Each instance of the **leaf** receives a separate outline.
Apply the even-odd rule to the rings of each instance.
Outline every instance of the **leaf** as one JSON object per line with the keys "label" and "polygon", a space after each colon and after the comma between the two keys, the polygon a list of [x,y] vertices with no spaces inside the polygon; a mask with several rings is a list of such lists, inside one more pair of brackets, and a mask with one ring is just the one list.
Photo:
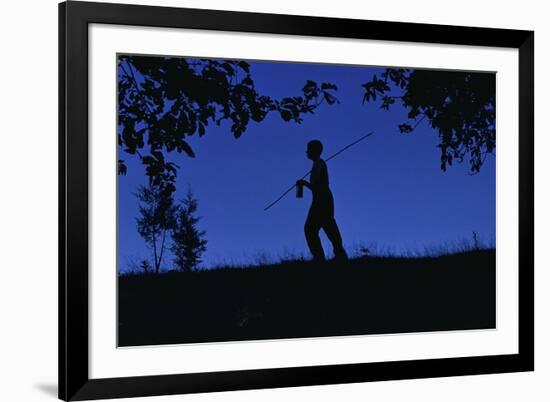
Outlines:
{"label": "leaf", "polygon": [[157,150],[155,150],[151,152],[158,161],[162,163],[164,162],[164,156],[161,151]]}
{"label": "leaf", "polygon": [[230,74],[228,75],[233,75],[235,72],[233,68],[229,63],[225,62],[223,63],[222,64],[222,68]]}
{"label": "leaf", "polygon": [[323,90],[327,90],[331,89],[333,90],[337,90],[337,86],[335,84],[327,83],[322,83],[321,88]]}
{"label": "leaf", "polygon": [[246,72],[248,73],[249,71],[249,65],[248,63],[243,61],[239,61],[238,64],[238,66]]}
{"label": "leaf", "polygon": [[178,145],[179,150],[185,152],[189,157],[193,158],[196,156],[194,152],[190,146],[187,142],[182,140]]}
{"label": "leaf", "polygon": [[412,132],[413,129],[411,125],[407,123],[402,123],[404,124],[400,124],[398,127],[401,133],[408,133]]}
{"label": "leaf", "polygon": [[121,175],[126,175],[127,173],[127,168],[124,162],[124,160],[119,159],[118,162],[118,174]]}
{"label": "leaf", "polygon": [[328,104],[329,103],[331,105],[337,102],[338,102],[337,98],[331,94],[327,92],[324,92],[324,97]]}
{"label": "leaf", "polygon": [[142,157],[142,162],[147,165],[151,165],[151,164],[155,163],[155,159],[151,156],[149,155]]}
{"label": "leaf", "polygon": [[282,117],[284,121],[289,122],[292,116],[292,115],[290,111],[283,109],[280,110],[281,117]]}

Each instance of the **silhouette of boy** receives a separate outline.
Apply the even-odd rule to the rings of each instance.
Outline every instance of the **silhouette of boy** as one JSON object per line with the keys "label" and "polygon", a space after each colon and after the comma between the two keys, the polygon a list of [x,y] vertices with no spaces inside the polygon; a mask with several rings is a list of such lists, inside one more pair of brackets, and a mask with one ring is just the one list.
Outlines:
{"label": "silhouette of boy", "polygon": [[325,261],[325,255],[319,236],[320,229],[323,229],[332,244],[336,260],[347,260],[347,254],[343,247],[341,235],[334,217],[334,202],[332,193],[329,187],[329,182],[327,166],[324,160],[320,157],[323,150],[323,144],[318,140],[313,140],[308,143],[306,152],[308,159],[312,160],[313,164],[310,175],[310,181],[300,180],[296,182],[296,186],[303,186],[312,191],[312,201],[304,228],[306,240],[311,253],[315,261]]}

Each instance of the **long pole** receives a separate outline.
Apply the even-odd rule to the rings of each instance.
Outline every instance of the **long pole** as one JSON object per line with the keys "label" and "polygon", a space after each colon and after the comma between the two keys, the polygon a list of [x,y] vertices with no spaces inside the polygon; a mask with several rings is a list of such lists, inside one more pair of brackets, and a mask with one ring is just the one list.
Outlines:
{"label": "long pole", "polygon": [[[334,158],[349,148],[353,146],[367,138],[371,136],[375,132],[369,132],[369,133],[361,137],[355,141],[349,144],[325,160],[327,162]],[[297,186],[295,183],[283,193],[275,200],[266,207],[264,209],[265,212],[277,203]],[[303,179],[312,172],[310,170],[299,179]]]}

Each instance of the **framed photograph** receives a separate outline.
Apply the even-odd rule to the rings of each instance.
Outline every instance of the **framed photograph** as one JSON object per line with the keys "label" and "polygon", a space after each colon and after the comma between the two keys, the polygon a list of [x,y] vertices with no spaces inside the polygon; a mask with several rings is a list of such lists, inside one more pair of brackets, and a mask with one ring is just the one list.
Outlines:
{"label": "framed photograph", "polygon": [[59,397],[64,401],[526,371],[534,370],[534,162],[534,32],[526,31],[69,1],[59,5],[59,236]]}

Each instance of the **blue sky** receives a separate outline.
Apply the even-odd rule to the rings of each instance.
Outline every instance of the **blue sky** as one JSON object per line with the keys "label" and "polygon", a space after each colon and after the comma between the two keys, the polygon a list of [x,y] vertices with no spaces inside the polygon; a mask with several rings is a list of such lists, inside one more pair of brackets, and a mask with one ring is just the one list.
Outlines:
{"label": "blue sky", "polygon": [[[472,236],[474,230],[482,240],[495,243],[495,156],[489,156],[479,174],[470,175],[468,163],[454,164],[445,172],[441,171],[437,132],[423,122],[410,134],[400,134],[397,125],[406,120],[406,110],[399,106],[385,112],[375,103],[362,104],[363,90],[361,85],[383,69],[355,66],[269,62],[249,62],[258,92],[277,98],[299,94],[306,81],[331,82],[338,86],[337,96],[341,103],[333,106],[322,105],[313,115],[305,115],[302,124],[284,122],[278,115],[271,114],[261,123],[252,122],[240,139],[233,138],[228,125],[208,126],[205,137],[193,136],[187,139],[197,155],[194,159],[175,153],[169,158],[179,165],[176,198],[182,198],[190,185],[199,203],[200,228],[205,230],[208,246],[202,265],[206,267],[226,263],[248,263],[265,254],[273,258],[290,253],[308,255],[303,228],[311,196],[307,190],[303,199],[296,199],[293,192],[267,212],[263,208],[311,168],[311,162],[305,156],[306,143],[312,139],[319,139],[324,143],[326,157],[370,131],[374,131],[373,135],[333,160],[328,165],[331,187],[335,200],[335,214],[346,248],[351,250],[361,245],[389,248],[398,253],[419,250],[427,246],[453,243]],[[128,167],[128,175],[118,177],[119,194],[118,236],[119,270],[125,270],[129,262],[149,258],[151,254],[136,230],[137,202],[133,194],[139,185],[147,182],[143,165],[132,155],[123,155]],[[331,251],[325,236],[321,234],[325,251]],[[172,266],[169,253],[163,264],[167,269]]]}

